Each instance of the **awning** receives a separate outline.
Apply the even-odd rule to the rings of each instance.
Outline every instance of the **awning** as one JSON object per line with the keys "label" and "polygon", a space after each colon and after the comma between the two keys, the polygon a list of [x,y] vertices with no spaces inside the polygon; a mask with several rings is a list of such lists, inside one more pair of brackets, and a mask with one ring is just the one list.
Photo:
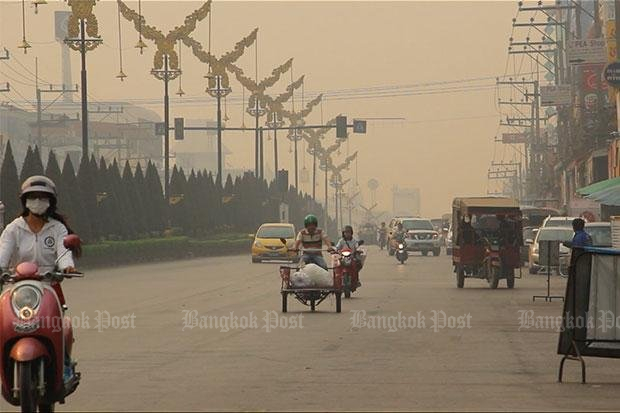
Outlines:
{"label": "awning", "polygon": [[620,185],[616,185],[593,193],[587,196],[587,198],[598,202],[604,205],[613,206],[620,206]]}
{"label": "awning", "polygon": [[577,189],[577,193],[583,196],[588,196],[597,192],[603,191],[607,189],[615,187],[620,185],[620,177],[615,177],[617,178],[613,178],[595,183],[588,186]]}

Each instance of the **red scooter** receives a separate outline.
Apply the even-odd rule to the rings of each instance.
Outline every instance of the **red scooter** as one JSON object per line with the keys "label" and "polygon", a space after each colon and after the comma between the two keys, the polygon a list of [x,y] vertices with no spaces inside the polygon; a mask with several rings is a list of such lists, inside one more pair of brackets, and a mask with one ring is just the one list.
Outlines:
{"label": "red scooter", "polygon": [[[81,273],[69,274],[54,272],[40,275],[37,264],[27,262],[17,265],[14,274],[5,273],[0,280],[2,291],[0,295],[0,376],[2,383],[2,394],[5,400],[14,406],[21,406],[21,412],[53,411],[56,402],[64,404],[65,398],[76,390],[80,380],[80,373],[74,371],[73,377],[68,382],[64,381],[65,354],[70,356],[74,340],[69,317],[64,317],[64,311],[55,288],[59,288],[55,284],[66,278],[83,277]],[[79,249],[80,239],[75,235],[70,235],[64,238],[64,246],[69,250]]]}
{"label": "red scooter", "polygon": [[[360,265],[362,258],[365,254],[363,250],[359,249],[355,251],[349,248],[344,248],[334,255],[334,271],[337,279],[342,283],[341,287],[344,293],[345,298],[350,298],[352,293],[358,288]],[[359,246],[363,245],[364,241],[358,241]]]}

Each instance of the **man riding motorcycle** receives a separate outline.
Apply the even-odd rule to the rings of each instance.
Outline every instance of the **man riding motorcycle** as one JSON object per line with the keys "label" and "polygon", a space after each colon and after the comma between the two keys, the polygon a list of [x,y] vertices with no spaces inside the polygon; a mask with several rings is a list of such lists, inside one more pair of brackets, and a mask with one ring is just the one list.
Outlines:
{"label": "man riding motorcycle", "polygon": [[337,251],[341,251],[346,248],[350,250],[354,253],[353,257],[357,264],[358,272],[358,281],[357,286],[360,287],[361,283],[359,280],[359,272],[362,268],[364,263],[363,261],[363,257],[358,249],[359,245],[358,241],[353,237],[353,230],[352,226],[348,225],[344,227],[342,234],[342,238],[337,243],[335,248]]}
{"label": "man riding motorcycle", "polygon": [[396,245],[399,243],[404,243],[406,236],[406,232],[403,227],[403,225],[400,221],[397,225],[396,229],[393,234],[392,238]]}
{"label": "man riding motorcycle", "polygon": [[313,263],[326,270],[329,268],[320,250],[324,245],[328,245],[328,250],[332,250],[332,243],[324,230],[318,228],[318,220],[316,216],[309,214],[304,218],[304,229],[299,232],[296,239],[295,249],[298,250],[302,247],[304,251],[300,261],[305,264],[309,264]]}
{"label": "man riding motorcycle", "polygon": [[[24,262],[34,262],[39,268],[39,273],[44,274],[57,269],[65,273],[76,273],[72,253],[75,252],[78,257],[81,251],[71,251],[66,249],[63,244],[63,240],[68,234],[73,233],[67,225],[64,217],[57,212],[57,201],[56,186],[52,180],[44,176],[31,176],[22,183],[20,198],[23,208],[22,214],[7,226],[0,237],[0,271],[4,272],[11,266]],[[52,285],[64,310],[66,310],[65,299],[59,282],[53,282]],[[65,356],[65,381],[70,380],[73,375],[71,359]]]}
{"label": "man riding motorcycle", "polygon": [[387,242],[388,229],[385,222],[382,222],[379,229],[377,230],[378,236],[378,242],[380,246],[382,250],[385,246]]}

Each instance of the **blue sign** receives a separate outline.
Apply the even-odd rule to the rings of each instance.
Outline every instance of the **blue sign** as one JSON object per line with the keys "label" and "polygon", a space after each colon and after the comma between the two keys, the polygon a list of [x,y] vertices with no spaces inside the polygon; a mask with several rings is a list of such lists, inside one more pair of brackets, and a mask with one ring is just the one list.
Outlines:
{"label": "blue sign", "polygon": [[616,87],[620,87],[620,62],[612,62],[607,65],[604,70],[603,76],[606,82],[610,85]]}

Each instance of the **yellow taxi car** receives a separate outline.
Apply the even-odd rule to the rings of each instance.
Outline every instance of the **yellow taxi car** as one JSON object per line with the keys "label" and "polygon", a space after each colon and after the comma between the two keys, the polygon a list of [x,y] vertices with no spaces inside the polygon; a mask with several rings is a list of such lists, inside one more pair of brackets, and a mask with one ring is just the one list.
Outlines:
{"label": "yellow taxi car", "polygon": [[[292,251],[288,251],[288,248],[293,248],[296,235],[294,225],[286,223],[266,223],[261,225],[256,234],[251,235],[254,240],[252,247],[252,263],[258,263],[269,260],[277,260],[296,261],[298,256],[297,252]],[[281,241],[282,238],[287,240],[287,245],[284,245]]]}

